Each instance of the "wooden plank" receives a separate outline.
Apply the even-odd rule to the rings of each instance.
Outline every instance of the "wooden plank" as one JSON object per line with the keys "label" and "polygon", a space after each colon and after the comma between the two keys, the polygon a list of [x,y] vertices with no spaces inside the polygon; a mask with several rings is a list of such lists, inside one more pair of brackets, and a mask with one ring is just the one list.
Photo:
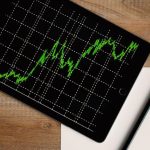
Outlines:
{"label": "wooden plank", "polygon": [[[4,150],[8,149],[15,150],[29,150],[33,149],[40,150],[60,150],[60,124],[54,120],[31,108],[9,96],[3,93],[0,93],[0,150]],[[107,19],[116,24],[131,32],[144,39],[150,42],[150,1],[148,0],[89,0],[72,0],[76,3]],[[150,57],[145,65],[150,67]]]}
{"label": "wooden plank", "polygon": [[0,95],[0,150],[9,150],[7,149],[16,150],[46,150],[59,150],[60,148],[60,124],[56,121],[45,115],[32,108],[17,100],[1,92]]}

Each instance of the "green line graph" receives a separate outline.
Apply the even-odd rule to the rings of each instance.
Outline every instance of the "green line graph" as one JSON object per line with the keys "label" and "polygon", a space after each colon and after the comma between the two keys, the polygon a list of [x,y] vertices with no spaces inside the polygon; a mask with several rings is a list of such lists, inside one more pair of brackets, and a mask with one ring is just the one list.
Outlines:
{"label": "green line graph", "polygon": [[67,40],[62,44],[60,48],[59,49],[60,41],[60,37],[58,40],[54,42],[54,44],[50,50],[49,49],[45,49],[43,53],[35,64],[35,65],[31,70],[31,71],[26,74],[28,75],[22,75],[16,71],[15,70],[11,70],[5,73],[1,73],[0,75],[0,79],[4,78],[6,79],[10,78],[14,78],[16,84],[20,84],[28,80],[34,73],[37,69],[38,67],[42,67],[50,58],[51,61],[58,60],[59,62],[59,69],[63,69],[68,67],[67,72],[67,77],[71,77],[71,76],[76,68],[77,69],[80,63],[87,55],[91,55],[93,56],[100,52],[106,46],[110,46],[111,50],[111,54],[115,62],[116,60],[121,61],[122,61],[124,57],[128,54],[133,53],[136,51],[139,46],[139,44],[133,41],[131,42],[127,48],[120,51],[121,50],[117,50],[117,45],[116,40],[111,39],[113,38],[105,39],[98,39],[83,52],[80,57],[77,61],[74,60],[70,57],[66,59],[65,58],[65,51],[67,48]]}

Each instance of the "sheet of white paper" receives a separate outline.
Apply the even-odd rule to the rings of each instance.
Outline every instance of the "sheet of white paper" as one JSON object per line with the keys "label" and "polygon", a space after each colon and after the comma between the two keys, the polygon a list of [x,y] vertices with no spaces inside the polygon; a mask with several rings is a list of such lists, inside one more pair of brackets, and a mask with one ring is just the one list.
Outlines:
{"label": "sheet of white paper", "polygon": [[[150,68],[143,68],[130,93],[119,114],[108,135],[106,139],[103,143],[98,143],[77,132],[70,128],[63,125],[61,125],[61,150],[118,150],[124,141],[125,138],[128,134],[136,118],[147,99],[150,92]],[[149,126],[149,131],[150,129],[150,124]],[[146,138],[145,136],[142,138]]]}

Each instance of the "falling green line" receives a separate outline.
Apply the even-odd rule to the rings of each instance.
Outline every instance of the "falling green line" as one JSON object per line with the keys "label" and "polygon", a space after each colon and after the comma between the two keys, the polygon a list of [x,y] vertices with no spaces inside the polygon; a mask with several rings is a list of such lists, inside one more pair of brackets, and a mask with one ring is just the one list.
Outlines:
{"label": "falling green line", "polygon": [[133,53],[136,51],[139,46],[140,45],[133,41],[132,41],[126,49],[124,49],[120,52],[119,50],[117,51],[116,41],[111,38],[107,39],[97,39],[94,44],[89,46],[81,55],[79,59],[75,62],[75,61],[70,58],[72,57],[70,57],[65,60],[65,50],[67,47],[67,41],[64,42],[60,48],[59,49],[60,41],[60,37],[54,44],[51,50],[46,49],[40,57],[38,61],[37,61],[35,65],[29,73],[25,76],[18,73],[14,70],[11,70],[8,72],[0,74],[0,79],[4,78],[6,79],[11,78],[11,77],[15,79],[15,83],[18,84],[20,84],[28,80],[34,73],[38,67],[42,67],[46,62],[48,59],[53,60],[51,61],[58,60],[59,62],[59,69],[63,69],[68,67],[67,73],[67,77],[70,77],[73,73],[75,69],[77,69],[80,63],[87,55],[91,55],[94,56],[101,51],[102,51],[102,48],[106,46],[110,46],[111,48],[111,54],[114,60],[122,61],[124,57],[128,54]]}

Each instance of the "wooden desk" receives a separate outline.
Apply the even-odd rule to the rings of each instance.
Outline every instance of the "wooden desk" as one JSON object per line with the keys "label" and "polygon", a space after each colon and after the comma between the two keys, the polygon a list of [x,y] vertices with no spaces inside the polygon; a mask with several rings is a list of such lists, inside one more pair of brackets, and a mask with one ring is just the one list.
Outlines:
{"label": "wooden desk", "polygon": [[[17,100],[3,93],[0,93],[0,150],[60,150],[60,123],[29,107]],[[111,21],[120,26],[135,34],[144,39],[150,42],[150,0],[136,0],[138,1],[130,0],[73,0],[76,3]],[[150,56],[145,65],[150,67]]]}

